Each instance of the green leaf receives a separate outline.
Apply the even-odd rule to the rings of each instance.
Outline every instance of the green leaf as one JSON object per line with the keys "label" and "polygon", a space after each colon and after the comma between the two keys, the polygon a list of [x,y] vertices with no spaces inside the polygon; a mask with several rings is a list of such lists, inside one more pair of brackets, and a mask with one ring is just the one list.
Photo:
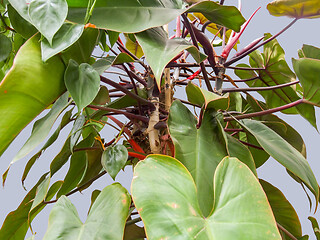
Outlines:
{"label": "green leaf", "polygon": [[[218,121],[216,112],[211,109],[205,111],[200,128],[197,128],[197,120],[189,110],[180,101],[174,101],[170,109],[168,124],[170,135],[175,146],[175,156],[190,172],[196,184],[200,207],[205,217],[211,212],[214,198],[213,193],[213,184],[212,180],[217,166],[222,159],[230,154],[239,154],[234,151],[235,148],[242,149],[242,146],[239,147],[239,143],[234,146],[227,147],[225,136],[221,131],[220,123]],[[254,173],[255,171],[252,156],[246,152],[240,159],[249,165]],[[227,139],[228,141],[232,141],[232,139]],[[244,151],[248,151],[246,148]]]}
{"label": "green leaf", "polygon": [[317,239],[318,240],[320,240],[320,232],[318,223],[316,219],[310,216],[308,218],[310,221],[312,225],[313,230]]}
{"label": "green leaf", "polygon": [[320,2],[317,0],[277,0],[272,2],[267,5],[267,9],[268,9],[270,14],[274,16],[287,16],[295,18],[316,18],[320,17],[319,9],[320,7]]}
{"label": "green leaf", "polygon": [[95,239],[106,239],[115,240],[122,239],[126,220],[130,204],[130,197],[126,189],[123,188],[120,184],[116,183],[104,188],[94,203],[92,207],[85,223],[82,223],[74,206],[65,196],[61,197],[53,208],[49,216],[49,223],[47,231],[43,239],[46,240],[54,240],[59,239],[63,240],[76,239],[80,240]]}
{"label": "green leaf", "polygon": [[88,215],[93,204],[101,192],[100,190],[94,190],[91,195],[91,204],[89,208]]}
{"label": "green leaf", "polygon": [[39,0],[35,1],[31,1],[29,5],[28,12],[30,18],[32,23],[39,31],[48,41],[51,46],[52,40],[54,36],[60,28],[65,20],[67,16],[68,10],[68,6],[66,0]]}
{"label": "green leaf", "polygon": [[[92,183],[91,181],[88,185],[84,185],[99,174],[103,168],[101,164],[101,157],[103,152],[101,148],[101,143],[97,141],[95,141],[93,147],[97,148],[96,150],[92,151],[87,151],[86,156],[87,154],[87,158],[85,171],[80,181],[77,186],[78,187],[82,186],[81,187],[80,191],[81,191],[89,187]],[[93,137],[92,133],[91,136]]]}
{"label": "green leaf", "polygon": [[[256,50],[256,51],[250,54],[250,65],[254,68],[265,68],[265,70],[252,71],[242,70],[235,70],[235,74],[239,76],[242,79],[246,79],[254,77],[259,77],[258,79],[251,81],[247,81],[246,84],[250,87],[260,87],[275,86],[281,84],[289,83],[296,80],[295,74],[291,70],[285,60],[285,52],[275,39],[264,45],[264,52],[262,53]],[[278,89],[274,89],[269,91],[257,91],[265,99],[268,108],[275,108],[295,101],[300,99],[299,93],[301,86],[297,84]],[[298,113],[311,123],[316,129],[316,123],[315,114],[313,106],[306,104],[300,104],[294,108],[290,108],[281,112],[288,114],[296,114]],[[249,67],[247,64],[239,64],[238,67]],[[271,37],[269,33],[265,35],[265,40]]]}
{"label": "green leaf", "polygon": [[36,121],[34,124],[31,135],[23,146],[19,151],[11,162],[10,165],[14,163],[24,157],[28,154],[40,144],[48,136],[53,125],[56,120],[69,104],[68,101],[68,93],[66,92],[55,102],[48,114],[44,117]]}
{"label": "green leaf", "polygon": [[3,34],[0,34],[0,47],[1,45],[0,52],[0,62],[1,62],[7,59],[9,56],[11,52],[12,48],[12,44],[9,38]]}
{"label": "green leaf", "polygon": [[140,45],[137,41],[133,34],[125,34],[126,44],[125,42],[125,47],[133,54],[138,58],[142,58],[140,57],[144,56],[144,53]]}
{"label": "green leaf", "polygon": [[316,59],[304,58],[303,58],[296,60],[297,59],[292,59],[293,66],[296,73],[299,79],[303,89],[303,97],[307,100],[319,107],[320,107],[320,91],[319,93],[320,87],[320,60]]}
{"label": "green leaf", "polygon": [[[22,17],[20,15],[11,5],[8,5],[8,15],[10,19],[10,22],[13,28],[26,39],[28,39],[35,34],[35,33],[39,31],[29,22]],[[23,5],[26,5],[24,2]]]}
{"label": "green leaf", "polygon": [[234,240],[241,239],[252,240],[261,239],[281,239],[272,212],[265,195],[257,179],[248,168],[247,166],[235,158],[224,158],[218,166],[214,178],[214,196],[213,209],[208,217],[204,217],[201,212],[198,202],[196,187],[191,175],[181,163],[170,157],[162,155],[151,155],[143,161],[139,162],[135,168],[132,184],[132,194],[135,205],[144,223],[146,229],[146,233],[149,239],[203,239],[207,240],[224,239],[230,239]]}
{"label": "green leaf", "polygon": [[[0,239],[13,240],[24,239],[29,227],[29,225],[36,216],[46,205],[42,203],[31,212],[29,213],[31,208],[33,199],[35,198],[37,189],[40,184],[45,180],[47,173],[45,173],[39,180],[34,187],[30,190],[16,210],[9,213],[6,218],[0,230]],[[60,180],[52,185],[47,193],[46,200],[47,201],[51,200],[52,198],[59,189],[62,183]]]}
{"label": "green leaf", "polygon": [[32,211],[32,210],[44,201],[47,195],[49,189],[50,183],[51,178],[50,175],[45,178],[45,179],[37,188],[36,195],[32,203],[31,210],[30,208],[29,215]]}
{"label": "green leaf", "polygon": [[67,68],[65,74],[65,83],[67,88],[75,102],[78,108],[78,111],[80,111],[94,100],[99,90],[100,84],[100,77],[98,73],[87,63],[83,63],[79,65],[76,61],[70,60]]}
{"label": "green leaf", "polygon": [[104,105],[110,102],[110,99],[109,92],[108,88],[104,86],[100,86],[99,92],[98,93],[94,100],[93,99],[92,104],[97,105]]}
{"label": "green leaf", "polygon": [[99,31],[97,29],[91,28],[86,28],[81,36],[78,41],[77,41],[70,47],[61,54],[61,56],[67,66],[68,64],[70,59],[74,60],[75,61],[79,64],[84,63],[88,63],[90,59],[92,53],[95,47],[98,42]]}
{"label": "green leaf", "polygon": [[246,21],[245,20],[237,8],[233,6],[224,6],[219,4],[215,2],[207,1],[200,1],[199,3],[190,7],[187,12],[199,12],[203,14],[207,19],[214,23],[219,25],[224,26],[229,29],[231,29],[237,32],[239,32],[242,24]]}
{"label": "green leaf", "polygon": [[66,112],[62,118],[61,122],[58,127],[55,131],[50,137],[42,148],[35,154],[30,158],[25,167],[23,174],[21,178],[22,184],[24,187],[24,182],[29,172],[34,164],[40,157],[45,150],[55,142],[59,135],[61,130],[68,124],[71,122],[71,118],[73,109],[72,107],[70,110]]}
{"label": "green leaf", "polygon": [[[302,237],[302,231],[300,222],[298,216],[296,212],[290,203],[285,197],[281,191],[269,183],[265,181],[260,179],[260,183],[263,189],[266,194],[274,215],[277,222],[286,229],[297,238]],[[290,238],[280,231],[286,240],[290,240]]]}
{"label": "green leaf", "polygon": [[142,48],[146,58],[153,72],[158,85],[160,86],[161,76],[166,65],[176,56],[183,50],[187,50],[191,53],[195,60],[199,63],[205,59],[203,54],[202,54],[189,42],[184,39],[180,38],[169,39],[167,34],[161,26],[157,28],[152,28],[140,33],[136,33],[135,35],[138,41]]}
{"label": "green leaf", "polygon": [[310,45],[304,44],[302,48],[303,49],[298,50],[299,57],[302,58],[309,58],[316,59],[320,60],[320,48],[315,47]]}
{"label": "green leaf", "polygon": [[8,0],[8,1],[12,6],[19,14],[19,15],[27,21],[31,23],[31,20],[28,13],[29,5],[30,1],[28,0]]}
{"label": "green leaf", "polygon": [[81,129],[82,129],[84,124],[86,120],[84,114],[83,116],[82,114],[77,117],[76,121],[75,121],[70,133],[70,150],[73,154],[73,149],[76,144],[78,141],[81,135]]}
{"label": "green leaf", "polygon": [[75,152],[72,156],[70,162],[70,166],[68,171],[63,181],[63,185],[62,186],[57,194],[57,199],[61,196],[66,194],[76,187],[80,180],[85,170],[87,158],[86,157],[86,153],[85,151],[81,151],[79,152]]}
{"label": "green leaf", "polygon": [[108,57],[97,60],[92,66],[99,74],[99,75],[103,74],[103,72],[110,68],[113,65],[125,63],[130,62],[134,62],[134,60],[132,57],[125,53],[121,53],[116,56],[108,56]]}
{"label": "green leaf", "polygon": [[38,36],[34,36],[25,43],[20,49],[16,56],[12,67],[5,77],[2,81],[0,87],[0,156],[11,142],[23,128],[45,109],[65,91],[65,86],[63,80],[64,66],[61,60],[57,57],[52,58],[46,63],[42,63]]}
{"label": "green leaf", "polygon": [[186,92],[188,99],[188,101],[194,104],[196,104],[200,106],[204,106],[205,109],[209,108],[213,108],[217,110],[221,109],[225,111],[228,107],[229,103],[229,95],[228,93],[221,96],[214,93],[201,88],[194,84],[190,81],[187,86],[186,88]]}
{"label": "green leaf", "polygon": [[108,172],[111,177],[115,180],[115,178],[119,172],[125,165],[128,158],[128,152],[125,146],[123,145],[117,145],[113,147],[111,146],[107,148],[106,148],[102,155],[101,162],[102,165],[104,169]]}
{"label": "green leaf", "polygon": [[52,57],[66,49],[76,42],[81,36],[83,32],[84,28],[84,26],[79,24],[65,23],[62,26],[54,36],[52,40],[52,44],[49,43],[47,39],[43,39],[41,42],[42,61],[46,61]]}
{"label": "green leaf", "polygon": [[[89,22],[98,27],[119,32],[133,33],[142,31],[151,28],[165,25],[173,20],[178,16],[187,11],[190,12],[202,12],[210,21],[234,30],[239,31],[241,26],[245,21],[238,9],[234,7],[222,6],[214,2],[208,1],[204,1],[187,8],[183,0],[124,0],[120,2],[117,0],[97,0]],[[87,10],[88,1],[67,0],[69,7],[68,20],[79,23],[83,23]]]}
{"label": "green leaf", "polygon": [[238,122],[253,135],[264,149],[268,153],[277,161],[298,177],[299,177],[315,196],[316,202],[318,202],[319,196],[319,189],[317,181],[308,163],[301,153],[293,147],[280,136],[275,132],[259,121],[245,119]]}

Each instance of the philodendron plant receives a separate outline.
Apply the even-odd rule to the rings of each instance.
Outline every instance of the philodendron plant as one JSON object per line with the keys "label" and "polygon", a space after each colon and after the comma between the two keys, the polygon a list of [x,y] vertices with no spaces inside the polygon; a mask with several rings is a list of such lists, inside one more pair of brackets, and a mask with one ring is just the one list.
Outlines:
{"label": "philodendron plant", "polygon": [[[7,216],[0,230],[0,240],[24,240],[29,228],[33,235],[32,221],[41,210],[49,204],[55,204],[50,214],[48,227],[43,240],[98,239],[114,240],[161,239],[236,240],[309,239],[302,232],[299,219],[294,209],[279,189],[259,177],[256,170],[271,157],[284,166],[291,177],[309,191],[310,209],[317,211],[319,199],[319,186],[315,176],[307,161],[304,141],[296,130],[273,113],[299,114],[316,129],[315,107],[320,107],[320,49],[306,44],[299,51],[299,58],[292,60],[293,70],[286,62],[283,49],[275,39],[301,18],[320,18],[320,0],[277,0],[268,4],[268,11],[275,16],[286,16],[293,19],[291,23],[274,36],[268,33],[253,41],[246,48],[238,49],[238,41],[257,11],[246,20],[237,7],[224,5],[224,1],[136,0],[0,0],[0,156],[20,132],[44,110],[45,115],[34,123],[31,135],[12,160],[8,168],[3,170],[3,185],[10,174],[10,166],[19,160],[28,158],[21,179],[23,185],[31,170],[41,156],[58,138],[60,132],[69,131],[60,152],[50,160],[50,168],[42,175],[38,173],[39,180],[28,192],[18,208]],[[91,202],[86,222],[81,222],[76,209],[67,197],[78,192],[88,192],[88,186],[107,173],[115,180],[118,173],[129,164],[135,172],[130,190],[117,183],[92,191]],[[68,162],[69,168],[63,179],[53,182],[53,176]],[[105,135],[100,131],[104,128],[114,128],[117,132],[116,136]],[[320,239],[318,222],[310,217],[316,237]],[[185,88],[185,94],[174,94],[177,86]],[[30,153],[41,144],[42,148],[31,157]],[[229,69],[234,69],[236,77],[230,77]],[[168,24],[174,27],[173,36],[168,29]],[[244,82],[248,87],[238,87],[238,82]],[[237,50],[235,55],[229,56],[233,49]]]}

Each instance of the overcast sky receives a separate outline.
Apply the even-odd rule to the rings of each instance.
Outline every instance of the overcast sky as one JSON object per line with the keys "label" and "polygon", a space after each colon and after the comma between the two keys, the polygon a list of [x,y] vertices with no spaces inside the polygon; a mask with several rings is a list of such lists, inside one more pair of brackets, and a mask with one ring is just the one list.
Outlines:
{"label": "overcast sky", "polygon": [[[300,218],[303,228],[303,233],[310,235],[310,239],[315,239],[312,229],[307,217],[313,214],[309,212],[309,204],[307,199],[299,184],[298,184],[290,178],[283,167],[272,159],[268,159],[270,160],[258,170],[259,177],[268,181],[280,189],[295,208]],[[269,15],[266,6],[270,1],[262,0],[258,1],[252,0],[243,1],[242,10],[244,17],[248,18],[254,10],[261,6],[262,8],[256,15],[242,36],[239,48],[244,47],[253,40],[268,32],[275,34],[288,24],[292,20],[286,17],[274,17]],[[291,58],[297,58],[297,50],[301,48],[303,44],[309,44],[320,47],[320,34],[319,32],[320,20],[300,20],[291,28],[277,39],[286,52],[286,58],[291,68]],[[27,159],[23,159],[12,167],[7,180],[5,188],[0,187],[0,227],[6,215],[11,211],[16,209],[26,194],[21,185],[20,179]],[[294,127],[302,136],[306,144],[307,150],[307,159],[317,178],[320,183],[320,167],[319,152],[320,136],[309,123],[300,116],[291,116],[280,114],[278,115]],[[59,137],[60,141],[45,153],[37,163],[30,173],[30,177],[26,182],[27,189],[30,189],[42,174],[48,170],[50,162],[59,151],[68,131],[65,131],[65,134]],[[109,176],[105,175],[82,194],[78,193],[69,198],[75,204],[79,212],[81,219],[85,221],[87,212],[90,205],[90,193],[95,189],[102,189],[113,182]],[[0,159],[0,173],[2,174],[5,170],[17,151],[22,145],[31,132],[31,127],[29,125],[13,143]],[[52,206],[47,206],[36,218],[33,222],[33,229],[38,233],[36,239],[41,239],[46,230],[48,216]],[[131,169],[126,167],[126,173],[121,172],[116,180],[129,190],[132,176]],[[63,170],[54,176],[53,182],[63,179],[65,174],[68,169],[67,163]],[[110,131],[110,127],[103,131],[103,136],[107,136],[111,139],[116,134]],[[225,0],[226,5],[237,4],[237,0]],[[320,113],[317,109],[316,115],[319,119]],[[316,218],[320,221],[319,213],[316,213]],[[227,74],[232,75],[231,70]],[[242,61],[247,63],[247,59]],[[318,127],[320,127],[319,120]]]}

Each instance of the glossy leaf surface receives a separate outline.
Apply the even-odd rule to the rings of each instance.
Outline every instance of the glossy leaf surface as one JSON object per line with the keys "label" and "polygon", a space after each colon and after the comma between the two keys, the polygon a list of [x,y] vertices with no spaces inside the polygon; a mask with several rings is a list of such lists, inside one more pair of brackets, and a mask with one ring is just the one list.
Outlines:
{"label": "glossy leaf surface", "polygon": [[295,18],[311,18],[320,17],[320,11],[319,13],[320,6],[320,2],[317,0],[277,0],[272,2],[267,5],[267,9],[268,9],[270,14],[274,16],[287,16]]}
{"label": "glossy leaf surface", "polygon": [[86,63],[81,63],[83,64],[77,65],[79,64],[71,59],[65,73],[65,83],[67,88],[78,107],[78,111],[80,111],[94,100],[99,90],[100,82],[100,78],[98,73],[94,70],[92,66]]}
{"label": "glossy leaf surface", "polygon": [[213,210],[208,217],[204,218],[199,207],[195,184],[190,173],[187,170],[180,162],[170,157],[161,155],[151,155],[143,161],[139,162],[135,168],[134,177],[132,183],[132,192],[134,203],[140,214],[145,226],[148,239],[188,239],[209,240],[224,239],[231,240],[244,239],[249,240],[258,239],[281,239],[272,212],[265,195],[257,179],[245,165],[235,158],[224,158],[217,168],[214,178],[214,196]]}
{"label": "glossy leaf surface", "polygon": [[[223,6],[211,1],[206,1],[194,5],[189,8],[186,8],[186,4],[181,0],[123,0],[120,2],[117,0],[97,0],[89,22],[99,27],[119,32],[133,33],[142,31],[151,28],[165,25],[181,14],[187,11],[192,12],[201,12],[211,21],[239,32],[241,26],[245,20],[236,7]],[[86,12],[88,1],[67,0],[69,7],[68,20],[79,23],[83,23]]]}
{"label": "glossy leaf surface", "polygon": [[256,138],[259,143],[264,149],[267,152],[276,160],[294,174],[301,179],[314,195],[317,202],[319,198],[319,189],[317,181],[308,163],[301,153],[299,152],[274,131],[259,121],[245,119],[240,121],[241,125],[251,133]]}
{"label": "glossy leaf surface", "polygon": [[52,44],[52,40],[55,34],[60,28],[65,20],[67,16],[68,10],[68,6],[66,0],[38,0],[36,1],[32,1],[27,5],[29,5],[28,10],[28,14],[32,23],[39,31],[49,42],[49,44]]}
{"label": "glossy leaf surface", "polygon": [[204,56],[189,42],[181,38],[169,39],[167,34],[162,27],[150,29],[140,33],[135,34],[136,37],[142,48],[148,62],[152,70],[159,87],[161,80],[161,76],[166,65],[177,55],[183,50],[187,50],[191,53],[194,58],[198,63],[204,60]]}
{"label": "glossy leaf surface", "polygon": [[119,172],[125,165],[128,158],[128,152],[125,146],[123,145],[117,145],[113,147],[111,146],[107,148],[106,148],[102,155],[101,162],[102,165],[104,169],[108,172],[110,176],[114,179]]}
{"label": "glossy leaf surface", "polygon": [[46,61],[50,58],[66,49],[76,42],[81,36],[83,32],[84,28],[84,26],[79,24],[65,23],[62,26],[54,36],[52,40],[52,44],[51,44],[45,39],[44,38],[41,42],[41,46],[42,60]]}
{"label": "glossy leaf surface", "polygon": [[46,63],[43,63],[41,58],[40,46],[37,35],[26,42],[20,49],[16,56],[12,67],[0,84],[0,115],[2,116],[0,119],[0,156],[18,133],[41,112],[46,108],[65,91],[65,86],[63,80],[64,66],[62,62],[58,57],[54,57]]}
{"label": "glossy leaf surface", "polygon": [[106,239],[115,240],[122,239],[124,230],[125,223],[128,213],[130,202],[130,198],[128,192],[119,184],[117,183],[104,188],[97,198],[92,206],[85,223],[83,224],[79,218],[77,211],[74,206],[67,197],[63,196],[60,198],[52,210],[49,217],[49,223],[47,231],[43,239],[46,240],[54,240],[59,239],[63,240],[76,239],[80,240],[95,239]]}

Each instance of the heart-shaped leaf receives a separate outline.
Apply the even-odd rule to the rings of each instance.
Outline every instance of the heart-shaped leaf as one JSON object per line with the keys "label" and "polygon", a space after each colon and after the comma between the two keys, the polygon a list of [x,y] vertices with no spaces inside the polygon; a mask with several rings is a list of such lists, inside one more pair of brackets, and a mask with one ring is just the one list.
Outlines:
{"label": "heart-shaped leaf", "polygon": [[161,76],[166,65],[176,56],[183,50],[187,50],[191,53],[195,60],[199,63],[205,59],[205,55],[201,54],[191,43],[181,38],[169,39],[167,34],[162,27],[150,29],[140,33],[135,34],[138,41],[142,48],[146,58],[154,74],[154,75],[159,87],[161,80]]}
{"label": "heart-shaped leaf", "polygon": [[108,172],[110,176],[114,179],[119,172],[125,165],[128,158],[128,152],[125,146],[123,145],[117,145],[113,147],[111,146],[107,148],[106,148],[102,155],[101,162],[102,165],[104,169]]}
{"label": "heart-shaped leaf", "polygon": [[[119,32],[133,33],[142,31],[151,28],[165,25],[173,20],[178,16],[186,11],[191,12],[202,12],[210,21],[234,30],[239,31],[241,26],[245,21],[238,9],[232,6],[223,6],[211,1],[205,1],[195,4],[188,8],[183,0],[128,0],[124,1],[114,0],[96,0],[94,9],[90,18],[90,22],[98,27]],[[72,0],[67,0],[69,7],[68,20],[79,23],[83,23],[86,15],[87,10],[88,0],[84,1]],[[12,1],[23,1],[21,0],[9,0]]]}
{"label": "heart-shaped leaf", "polygon": [[275,220],[266,197],[257,179],[248,167],[235,158],[224,158],[218,166],[214,178],[214,198],[213,209],[209,216],[205,218],[202,214],[198,203],[197,190],[191,175],[183,165],[178,161],[170,157],[162,155],[151,155],[143,161],[139,162],[135,168],[131,191],[135,205],[144,223],[148,239],[199,239],[213,240],[220,239],[233,240],[244,239],[249,240],[264,239],[268,240],[275,239],[280,240],[281,238],[276,226]]}
{"label": "heart-shaped leaf", "polygon": [[32,23],[39,31],[48,41],[51,46],[52,40],[55,34],[60,28],[65,20],[67,16],[68,10],[68,6],[66,0],[37,0],[35,1],[31,1],[29,5],[28,13]]}
{"label": "heart-shaped leaf", "polygon": [[[197,128],[197,120],[189,110],[179,101],[174,101],[171,107],[168,122],[169,132],[175,146],[175,156],[190,172],[193,177],[196,184],[200,207],[203,212],[203,216],[207,216],[211,211],[214,198],[213,193],[213,184],[212,180],[217,166],[224,157],[230,154],[225,137],[218,122],[217,113],[212,109],[205,111],[200,128]],[[252,157],[246,158],[240,159],[251,167],[254,173],[255,169]],[[233,146],[239,150],[243,148],[237,145]],[[247,152],[249,150],[243,146]],[[234,154],[233,149],[230,153]]]}
{"label": "heart-shaped leaf", "polygon": [[307,100],[316,105],[320,107],[320,60],[316,59],[306,58],[302,58],[297,60],[296,59],[292,59],[293,66],[296,73],[299,79],[303,89],[303,97]]}
{"label": "heart-shaped leaf", "polygon": [[301,179],[314,195],[316,200],[316,205],[317,207],[319,196],[319,189],[317,181],[308,163],[301,153],[293,147],[274,131],[259,121],[245,119],[238,122],[252,134],[263,148],[268,153],[276,160],[294,174]]}
{"label": "heart-shaped leaf", "polygon": [[52,44],[49,43],[47,39],[43,39],[41,43],[42,61],[46,61],[53,56],[60,52],[61,52],[69,47],[77,41],[81,36],[83,32],[84,28],[84,26],[79,24],[65,23],[62,26],[54,36],[52,40]]}
{"label": "heart-shaped leaf", "polygon": [[97,94],[99,90],[100,82],[100,77],[98,73],[94,70],[92,66],[86,63],[79,64],[75,61],[71,59],[65,73],[65,83],[67,88],[75,102],[77,106],[79,111],[85,107],[93,101]]}
{"label": "heart-shaped leaf", "polygon": [[49,222],[47,231],[43,239],[46,240],[54,240],[58,239],[65,240],[76,239],[80,240],[97,239],[106,239],[115,240],[122,239],[126,220],[127,219],[130,203],[130,197],[126,189],[122,187],[118,182],[103,189],[95,201],[91,208],[86,221],[83,225],[74,206],[67,197],[64,196],[60,197],[58,201],[53,208],[49,216]]}
{"label": "heart-shaped leaf", "polygon": [[12,46],[12,44],[9,38],[3,34],[0,34],[0,47],[1,45],[0,52],[0,62],[1,62],[7,59],[9,56],[11,52]]}
{"label": "heart-shaped leaf", "polygon": [[267,9],[268,9],[270,14],[274,16],[287,16],[295,18],[316,18],[320,17],[320,11],[319,13],[320,6],[320,2],[317,0],[277,0],[272,2],[267,5]]}
{"label": "heart-shaped leaf", "polygon": [[46,63],[42,63],[39,40],[39,36],[34,36],[25,43],[20,49],[16,56],[12,67],[0,84],[0,156],[18,133],[41,112],[45,109],[65,91],[65,86],[63,80],[63,75],[65,68],[63,62],[57,57],[52,58]]}

